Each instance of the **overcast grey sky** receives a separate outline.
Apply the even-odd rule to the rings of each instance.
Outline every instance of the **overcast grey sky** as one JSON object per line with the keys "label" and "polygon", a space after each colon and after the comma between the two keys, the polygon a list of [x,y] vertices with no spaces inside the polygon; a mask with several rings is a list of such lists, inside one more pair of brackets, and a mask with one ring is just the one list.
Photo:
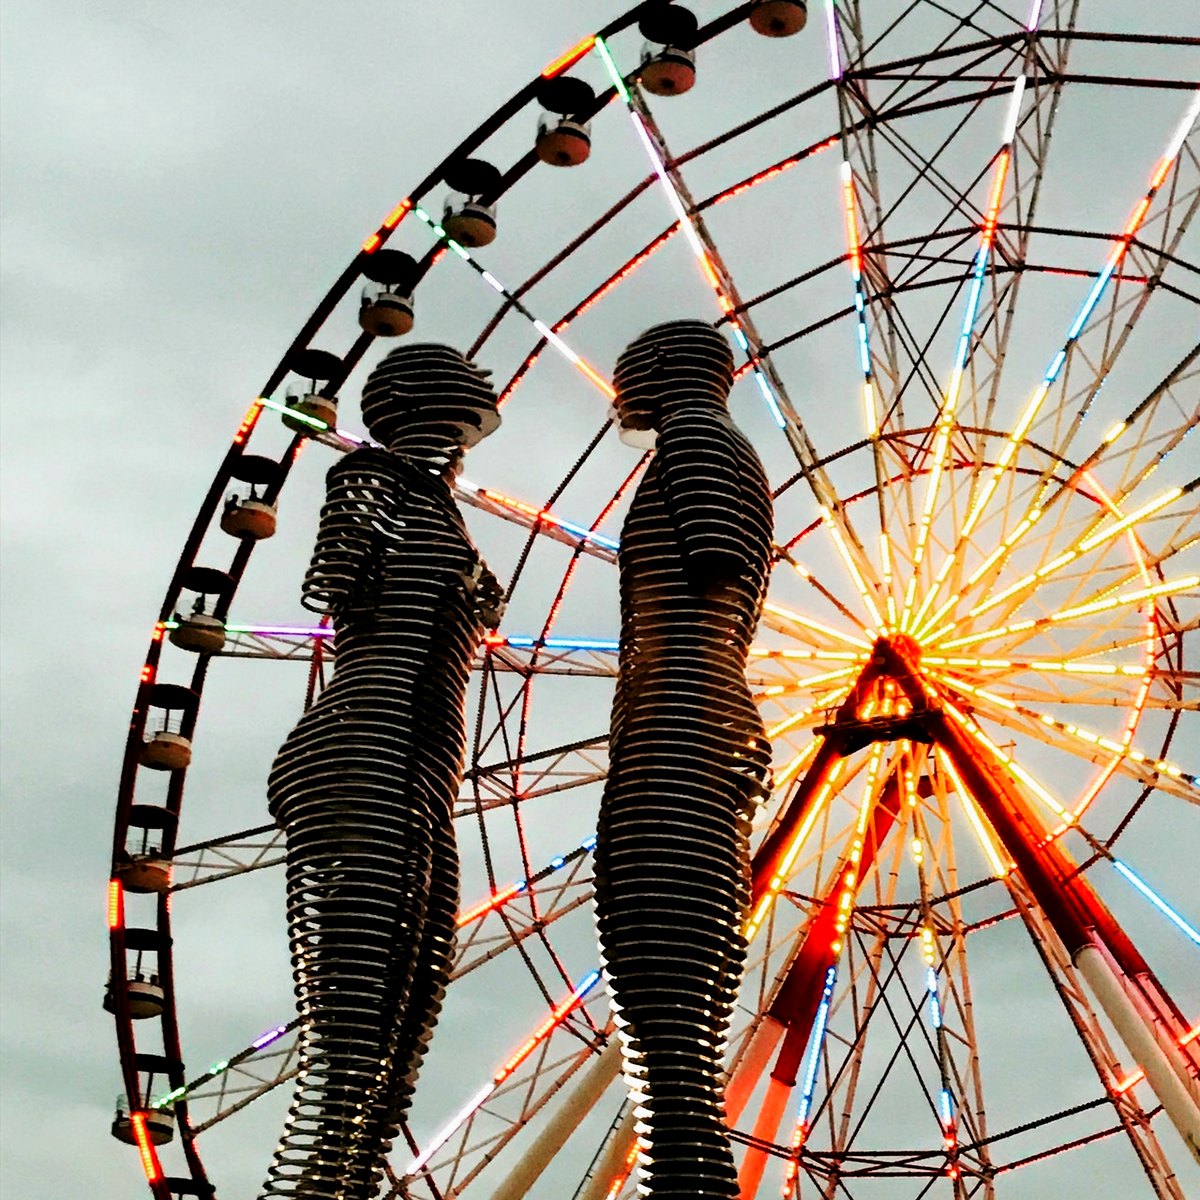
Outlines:
{"label": "overcast grey sky", "polygon": [[[115,1199],[145,1194],[135,1154],[108,1135],[119,1076],[111,1019],[99,1007],[108,964],[103,914],[117,779],[127,719],[151,625],[189,524],[241,414],[313,306],[386,211],[479,121],[562,49],[627,6],[614,0],[367,4],[199,5],[10,0],[0,10],[3,199],[2,272],[3,640],[3,1093],[0,1110],[5,1200]],[[190,1074],[289,1014],[279,889],[272,883],[214,898],[180,923]],[[298,711],[305,673],[297,664],[240,663],[210,685],[188,797],[195,838],[255,823],[269,757]],[[467,464],[471,477],[539,501],[604,418],[604,406],[568,373],[546,364],[527,403]],[[1087,209],[1100,229],[1124,220],[1155,151],[1139,147],[1133,118],[1105,143],[1104,127],[1131,103],[1120,96],[1095,100],[1098,118],[1069,123],[1047,202]],[[521,237],[499,242],[490,264],[506,281],[520,279],[607,195],[610,170],[629,185],[646,174],[635,143],[608,113],[613,132],[577,184],[556,173],[522,195]],[[293,621],[327,453],[312,447],[285,496],[280,537],[264,547],[235,609],[246,621]],[[750,292],[795,272],[776,262],[781,227],[799,242],[840,239],[839,213],[797,185],[784,204],[725,227]],[[214,1133],[205,1149],[224,1197],[247,1196],[267,1163],[280,1104]],[[680,101],[678,136],[691,143],[730,124],[768,90],[744,37],[730,53],[737,83]],[[1175,802],[1157,836],[1140,842],[1160,884],[1197,915],[1191,863],[1200,855],[1197,811]],[[446,263],[421,299],[419,335],[457,340],[485,310],[477,280],[451,274]],[[579,327],[580,344],[603,367],[631,334],[661,314],[650,286],[625,308]],[[1164,31],[1196,30],[1192,0],[1151,5],[1083,4],[1088,26],[1156,19]],[[612,635],[612,574],[598,574],[564,614],[567,633]],[[841,386],[854,351],[831,363],[820,342],[786,360],[812,393]],[[438,1085],[452,1108],[493,1066],[445,1049]],[[788,57],[772,57],[800,80],[821,78],[824,34],[816,20]],[[548,320],[615,264],[596,254],[558,294],[552,282],[538,297]],[[1135,100],[1149,144],[1165,142],[1181,96]],[[627,247],[656,234],[670,218],[659,196],[631,213]],[[576,812],[537,834],[547,855],[573,846],[588,831]],[[804,142],[792,130],[747,147],[743,174]],[[1146,1195],[1130,1154],[1113,1152],[1109,1195]],[[1027,1082],[997,1089],[1062,1090],[1063,1106],[1096,1089],[1047,1077],[1033,1064]],[[1029,949],[1001,941],[981,974],[1002,991],[1009,962]],[[448,1021],[444,1042],[458,1047],[487,1010],[478,1000]],[[1180,941],[1147,920],[1143,931],[1185,981]],[[558,579],[549,572],[518,611],[531,625]],[[483,551],[507,569],[519,543],[506,528]],[[829,447],[846,439],[828,405],[811,417]],[[602,480],[583,480],[577,498],[585,520],[592,516]],[[601,731],[608,701],[601,686],[581,701]],[[502,1045],[540,1018],[533,1007],[502,1026]],[[757,435],[768,428],[744,394],[735,413]],[[1028,1062],[1044,1034],[1012,1018]],[[1067,1174],[1052,1177],[1063,1200],[1095,1194],[1094,1179],[1062,1191]],[[705,292],[690,276],[681,304],[704,314]],[[1006,1196],[1029,1200],[1047,1193],[1014,1177]],[[829,131],[836,119],[831,107],[798,120]],[[634,455],[615,448],[604,470],[628,469]],[[509,365],[515,340],[496,340],[497,365]],[[655,283],[688,263],[679,245]],[[463,886],[465,899],[483,893],[479,876]],[[1170,328],[1163,340],[1187,343],[1187,329]],[[1106,185],[1127,157],[1121,188]],[[1193,970],[1187,1012],[1200,1001]]]}

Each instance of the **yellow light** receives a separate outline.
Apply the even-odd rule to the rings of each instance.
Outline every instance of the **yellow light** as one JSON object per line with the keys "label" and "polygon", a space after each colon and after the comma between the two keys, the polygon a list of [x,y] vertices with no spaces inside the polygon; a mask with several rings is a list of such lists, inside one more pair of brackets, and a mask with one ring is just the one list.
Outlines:
{"label": "yellow light", "polygon": [[764,894],[747,924],[745,934],[748,941],[753,940],[770,910],[775,898],[784,885],[793,866],[827,800],[833,791],[834,784],[841,772],[845,760],[839,760],[831,769],[827,778],[813,799],[808,812],[793,838],[774,873]]}
{"label": "yellow light", "polygon": [[[993,552],[979,565],[956,595],[947,600],[935,614],[914,632],[914,637],[921,642],[933,642],[953,628],[953,623],[930,632],[946,614],[952,610],[959,599],[970,591],[979,581],[1043,515],[1043,510],[1036,505]],[[916,626],[947,576],[954,560],[954,554],[950,553],[946,558],[932,588],[911,623]],[[965,540],[969,530],[960,534],[960,542]]]}
{"label": "yellow light", "polygon": [[[775,775],[775,784],[777,788],[788,781],[812,758],[823,739],[819,735],[814,741],[808,744],[800,754],[796,755],[790,763]],[[768,738],[774,737],[772,731],[768,730]]]}
{"label": "yellow light", "polygon": [[864,383],[863,390],[863,396],[864,412],[868,434],[873,439],[878,433],[877,409],[873,383],[869,380]]}
{"label": "yellow light", "polygon": [[840,530],[834,521],[828,508],[822,505],[819,510],[823,521],[831,535],[839,554],[843,560],[868,611],[877,628],[883,624],[882,618],[865,581],[851,555]]}
{"label": "yellow light", "polygon": [[1104,435],[1103,444],[1108,445],[1115,441],[1119,437],[1123,434],[1127,427],[1127,422],[1121,421],[1116,424]]}
{"label": "yellow light", "polygon": [[1142,600],[1189,590],[1200,584],[1200,576],[1193,575],[1174,580],[1169,580],[1156,585],[1118,594],[1117,596],[1099,599],[1080,605],[1060,610],[1047,618],[1051,623],[1072,619],[1076,617],[1109,610],[1122,605],[1136,603]]}
{"label": "yellow light", "polygon": [[789,660],[829,662],[864,662],[866,657],[860,652],[846,651],[804,650],[791,648],[775,649],[758,646],[750,649],[749,656],[755,658],[765,658]]}
{"label": "yellow light", "polygon": [[871,643],[860,638],[825,625],[812,619],[772,602],[764,604],[764,611],[783,618],[805,628],[822,633],[838,641],[851,643],[869,651],[871,647]]}
{"label": "yellow light", "polygon": [[767,730],[767,737],[772,740],[779,735],[793,728],[818,711],[826,710],[846,696],[850,690],[849,686],[834,690],[807,708],[799,711],[786,718],[775,726]]}
{"label": "yellow light", "polygon": [[967,817],[986,856],[993,866],[996,876],[1002,878],[1008,874],[1011,867],[1006,866],[986,830],[982,818],[972,797],[948,756],[939,748],[937,752],[939,761],[952,779]]}
{"label": "yellow light", "polygon": [[1113,525],[1097,531],[1079,543],[1079,551],[1090,550],[1103,541],[1113,538],[1131,526],[1152,515],[1184,494],[1182,487],[1175,487],[1155,498],[1134,512],[1123,517]]}
{"label": "yellow light", "polygon": [[855,666],[848,666],[820,674],[799,679],[788,685],[780,685],[776,688],[769,689],[765,694],[779,695],[784,694],[794,694],[828,682],[844,678],[855,671]]}
{"label": "yellow light", "polygon": [[1052,796],[1050,792],[1011,756],[1005,752],[976,724],[970,721],[951,704],[946,702],[945,708],[972,738],[988,749],[994,756],[1056,815],[1070,823],[1073,819],[1072,815]]}
{"label": "yellow light", "polygon": [[872,810],[878,769],[882,759],[883,743],[875,743],[872,747],[871,755],[868,766],[856,828],[857,841],[856,846],[861,846],[861,839],[865,832],[867,821]]}

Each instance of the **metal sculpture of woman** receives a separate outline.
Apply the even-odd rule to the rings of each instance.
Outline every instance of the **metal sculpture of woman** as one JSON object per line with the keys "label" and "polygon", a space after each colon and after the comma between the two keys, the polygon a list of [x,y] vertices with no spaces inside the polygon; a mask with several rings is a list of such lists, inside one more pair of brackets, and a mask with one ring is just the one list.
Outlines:
{"label": "metal sculpture of woman", "polygon": [[416,1074],[440,1007],[451,963],[458,895],[458,865],[451,820],[465,750],[464,701],[470,666],[482,631],[499,620],[502,592],[479,558],[452,498],[451,481],[463,451],[497,427],[496,397],[484,373],[448,346],[410,345],[393,351],[372,371],[361,397],[364,422],[383,446],[350,452],[330,470],[314,556],[303,586],[304,606],[332,614],[336,630],[336,665],[331,683],[285,741],[269,776],[270,811],[287,836],[287,901],[295,984],[302,1027],[301,1069],[287,1124],[262,1194],[320,1200],[362,1200],[376,1194],[385,1154],[411,1098]]}
{"label": "metal sculpture of woman", "polygon": [[656,453],[637,491],[624,526],[619,557],[622,622],[619,680],[613,709],[609,775],[601,807],[596,859],[596,907],[603,961],[622,1047],[625,1077],[637,1104],[641,1195],[692,1200],[729,1200],[739,1193],[725,1125],[723,1095],[724,1052],[745,956],[744,926],[749,902],[748,823],[769,776],[769,748],[744,675],[747,655],[762,607],[771,555],[772,509],[765,473],[749,442],[732,423],[725,407],[734,365],[721,334],[701,321],[677,321],[654,327],[635,340],[618,360],[615,375],[617,415],[625,432],[655,438]]}

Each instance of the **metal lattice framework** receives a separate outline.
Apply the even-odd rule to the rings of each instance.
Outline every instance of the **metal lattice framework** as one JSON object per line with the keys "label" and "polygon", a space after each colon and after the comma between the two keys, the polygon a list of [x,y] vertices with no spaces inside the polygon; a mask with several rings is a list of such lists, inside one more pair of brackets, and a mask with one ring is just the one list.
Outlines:
{"label": "metal lattice framework", "polygon": [[[205,1071],[184,1056],[202,1041],[182,938],[224,894],[278,890],[283,845],[263,806],[222,799],[222,833],[195,792],[221,737],[243,748],[245,731],[210,715],[190,766],[206,682],[255,670],[294,682],[289,719],[321,690],[335,649],[327,626],[255,623],[251,525],[230,526],[220,501],[239,479],[271,513],[305,443],[314,461],[363,441],[281,395],[289,375],[323,398],[354,395],[352,372],[375,358],[350,296],[386,242],[414,255],[418,316],[499,372],[507,436],[527,451],[484,460],[457,489],[483,554],[509,589],[508,616],[481,644],[474,666],[467,769],[456,813],[465,865],[457,967],[441,1032],[382,1194],[413,1199],[632,1196],[636,1144],[595,957],[590,865],[616,664],[614,560],[620,519],[648,458],[618,444],[604,414],[613,392],[600,368],[634,333],[691,303],[719,321],[741,354],[731,408],[765,462],[775,495],[777,562],[748,677],[774,747],[775,783],[752,837],[754,909],[725,1097],[745,1197],[1041,1197],[1066,1176],[1143,1181],[1156,1198],[1184,1198],[1192,1165],[1176,1131],[1197,1130],[1196,927],[1176,911],[1197,784],[1194,748],[1200,537],[1193,444],[1200,413],[1199,81],[1183,78],[1197,39],[1096,29],[1084,3],[835,2],[795,39],[754,37],[747,4],[701,3],[692,96],[661,99],[638,86],[640,9],[587,36],[492,115],[390,211],[306,322],[238,427],[179,557],[142,670],[118,796],[110,906],[113,1011],[125,1090],[113,1133],[137,1146],[156,1200],[213,1194],[221,1154],[298,1069],[286,979],[260,990],[281,1000]],[[592,84],[592,164],[546,175],[527,133],[545,81],[569,76]],[[455,242],[433,207],[467,156],[498,163],[496,251]],[[443,282],[464,299],[452,315],[419,307]],[[285,409],[295,437],[263,415]]]}

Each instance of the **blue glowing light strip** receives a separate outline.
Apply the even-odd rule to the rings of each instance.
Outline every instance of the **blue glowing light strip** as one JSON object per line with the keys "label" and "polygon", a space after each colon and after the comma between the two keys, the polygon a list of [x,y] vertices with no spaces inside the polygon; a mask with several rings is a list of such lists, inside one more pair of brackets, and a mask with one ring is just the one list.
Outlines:
{"label": "blue glowing light strip", "polygon": [[829,967],[826,974],[822,996],[815,1020],[806,1069],[801,1099],[796,1122],[798,1127],[805,1128],[810,1114],[820,1056],[824,1043],[833,990],[837,975],[837,967],[835,963]]}
{"label": "blue glowing light strip", "polygon": [[1113,858],[1113,866],[1182,931],[1193,942],[1200,947],[1200,932],[1188,922],[1143,880],[1122,861]]}
{"label": "blue glowing light strip", "polygon": [[457,924],[460,929],[505,904],[510,900],[527,892],[530,886],[536,885],[565,866],[593,850],[597,841],[596,835],[591,835],[575,849],[550,861],[548,865],[532,875],[494,893],[470,908],[461,911],[457,918]]}
{"label": "blue glowing light strip", "polygon": [[525,635],[499,635],[499,640],[488,644],[501,644],[522,649],[573,650],[617,653],[619,649],[619,641],[610,639],[537,638]]}
{"label": "blue glowing light strip", "polygon": [[1054,356],[1045,372],[1042,380],[1010,435],[981,493],[967,514],[960,536],[960,541],[971,533],[1034,420],[1063,367],[1069,352],[1079,337],[1139,230],[1155,197],[1178,157],[1191,126],[1200,114],[1200,93],[1197,93],[1174,132],[1151,178],[1149,188],[1139,201],[1121,234],[1116,238],[1108,259],[1069,329],[1065,343]]}

